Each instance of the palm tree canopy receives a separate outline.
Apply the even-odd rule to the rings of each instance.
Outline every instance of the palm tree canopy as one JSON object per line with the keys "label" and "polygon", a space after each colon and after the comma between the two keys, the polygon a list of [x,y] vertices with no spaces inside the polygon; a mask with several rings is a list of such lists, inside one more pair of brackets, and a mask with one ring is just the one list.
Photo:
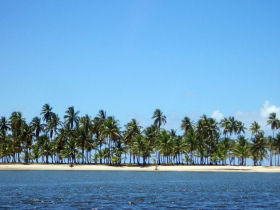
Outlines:
{"label": "palm tree canopy", "polygon": [[192,152],[197,149],[198,145],[198,139],[195,131],[192,127],[184,138],[186,144],[186,148],[185,148],[188,152]]}
{"label": "palm tree canopy", "polygon": [[[242,162],[244,159],[244,158],[248,157],[250,153],[250,146],[248,142],[244,136],[239,136],[238,139],[237,143],[234,149],[234,154],[238,157],[243,159]],[[245,163],[241,163],[243,164]]]}
{"label": "palm tree canopy", "polygon": [[229,133],[229,122],[227,118],[223,118],[220,123],[220,124],[223,129],[223,133],[226,137],[227,133]]}
{"label": "palm tree canopy", "polygon": [[104,127],[102,131],[102,135],[105,137],[109,137],[111,140],[115,141],[121,137],[118,122],[114,117],[108,117],[105,122]]}
{"label": "palm tree canopy", "polygon": [[279,122],[279,120],[278,120],[275,112],[272,113],[271,112],[268,118],[267,123],[269,125],[271,125],[271,129],[273,130],[277,129]]}
{"label": "palm tree canopy", "polygon": [[51,119],[52,113],[53,115],[52,111],[52,107],[48,104],[44,104],[46,105],[43,105],[41,115],[43,115],[43,119],[45,122],[49,122]]}
{"label": "palm tree canopy", "polygon": [[44,125],[42,124],[41,123],[41,119],[38,117],[34,117],[31,122],[30,124],[32,129],[33,129],[34,132],[35,130],[35,135],[38,139],[40,132],[44,129]]}
{"label": "palm tree canopy", "polygon": [[[246,159],[251,158],[255,165],[261,165],[263,160],[269,152],[270,164],[272,166],[272,159],[275,158],[275,166],[277,161],[277,157],[280,152],[280,136],[279,132],[274,136],[265,136],[259,123],[253,122],[249,129],[252,134],[250,141],[245,138],[244,134],[246,129],[243,123],[232,117],[225,118],[218,124],[214,118],[203,115],[194,125],[189,118],[184,116],[180,126],[184,133],[180,134],[176,134],[176,130],[167,130],[161,127],[166,123],[166,118],[160,110],[156,109],[152,117],[153,121],[152,125],[143,129],[136,119],[132,119],[125,125],[125,129],[122,131],[118,120],[111,116],[107,117],[105,110],[100,110],[92,121],[90,115],[85,115],[80,118],[77,110],[72,106],[66,110],[63,123],[61,123],[58,115],[53,112],[49,104],[44,104],[41,114],[42,117],[34,117],[30,123],[27,123],[20,112],[13,112],[9,118],[3,117],[0,118],[0,163],[21,162],[24,154],[24,161],[28,163],[35,161],[44,162],[48,163],[48,158],[51,158],[53,163],[77,163],[76,161],[84,163],[95,163],[100,162],[100,164],[125,163],[128,154],[130,159],[129,164],[142,164],[150,163],[150,157],[154,156],[158,159],[158,163],[186,164],[227,164],[228,160],[232,165],[237,158],[239,164],[246,165]],[[279,127],[280,123],[275,113],[271,113],[267,121],[274,133]],[[225,136],[221,138],[221,131]]]}
{"label": "palm tree canopy", "polygon": [[51,118],[48,122],[47,125],[47,130],[50,131],[50,138],[54,137],[53,136],[53,133],[57,134],[55,133],[57,133],[57,129],[60,124],[61,124],[60,119],[58,115],[54,113],[52,113]]}
{"label": "palm tree canopy", "polygon": [[154,112],[152,119],[154,119],[154,124],[158,126],[159,130],[160,130],[162,124],[163,126],[166,122],[166,117],[160,109],[156,109]]}
{"label": "palm tree canopy", "polygon": [[188,131],[188,130],[192,128],[192,123],[189,117],[185,117],[182,121],[181,125],[181,129],[184,130],[185,134],[186,135]]}
{"label": "palm tree canopy", "polygon": [[159,140],[159,146],[158,144],[159,149],[164,156],[167,156],[171,154],[172,150],[172,146],[173,142],[171,136],[170,138],[170,133],[165,130],[160,134],[159,138],[160,142]]}
{"label": "palm tree canopy", "polygon": [[76,127],[77,126],[79,122],[79,118],[80,119],[78,115],[79,113],[79,111],[75,111],[74,107],[72,106],[70,107],[69,107],[65,113],[67,114],[65,115],[64,116],[65,121],[66,119],[66,123],[69,127],[70,126],[71,129],[73,129],[75,123]]}
{"label": "palm tree canopy", "polygon": [[251,126],[250,129],[250,130],[252,134],[253,135],[258,134],[260,131],[260,125],[255,121],[254,121]]}
{"label": "palm tree canopy", "polygon": [[231,136],[232,134],[237,132],[237,126],[236,128],[237,122],[233,116],[231,116],[231,118],[230,116],[228,120],[229,126],[229,132]]}
{"label": "palm tree canopy", "polygon": [[141,126],[140,128],[138,121],[137,123],[136,119],[132,119],[129,123],[125,125],[126,131],[124,133],[125,135],[125,139],[129,141],[130,140],[135,136],[141,133]]}
{"label": "palm tree canopy", "polygon": [[236,133],[239,134],[243,133],[244,134],[246,129],[245,124],[240,121],[237,121],[236,126]]}
{"label": "palm tree canopy", "polygon": [[106,114],[107,113],[103,110],[99,110],[97,117],[103,121],[105,121],[107,117]]}
{"label": "palm tree canopy", "polygon": [[13,112],[11,115],[10,119],[10,123],[12,132],[16,135],[19,135],[20,131],[20,130],[22,126],[25,121],[25,120],[22,116],[21,112]]}
{"label": "palm tree canopy", "polygon": [[8,120],[7,121],[6,117],[1,117],[0,124],[0,132],[2,133],[6,133],[9,129],[10,131],[10,124]]}
{"label": "palm tree canopy", "polygon": [[92,121],[89,116],[90,115],[86,115],[80,119],[80,123],[82,128],[85,130],[86,134],[87,136],[92,127]]}

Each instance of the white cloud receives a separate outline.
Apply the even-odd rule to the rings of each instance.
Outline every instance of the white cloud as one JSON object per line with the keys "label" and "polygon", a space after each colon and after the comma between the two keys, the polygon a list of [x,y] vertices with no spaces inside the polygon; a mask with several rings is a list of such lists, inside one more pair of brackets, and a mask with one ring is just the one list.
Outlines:
{"label": "white cloud", "polygon": [[270,105],[270,102],[267,100],[266,100],[263,106],[260,110],[260,113],[263,118],[268,118],[269,114],[273,112],[275,112],[277,115],[278,117],[280,114],[280,107],[278,107],[275,105]]}
{"label": "white cloud", "polygon": [[263,116],[262,118],[259,112],[246,112],[238,111],[234,113],[234,117],[238,120],[243,121],[241,122],[245,123],[245,127],[248,128],[249,128],[254,121],[258,122],[262,127],[265,126],[265,122]]}
{"label": "white cloud", "polygon": [[210,116],[218,121],[222,120],[224,117],[224,116],[219,110],[215,110],[212,114],[212,116]]}
{"label": "white cloud", "polygon": [[263,105],[260,109],[259,111],[251,112],[245,112],[239,111],[235,112],[234,116],[235,118],[244,122],[246,127],[249,128],[254,121],[258,122],[263,130],[269,135],[271,134],[271,129],[269,125],[267,125],[267,120],[270,113],[275,112],[277,115],[277,117],[280,117],[280,107],[278,107],[275,105],[271,105],[269,101],[267,100],[266,100]]}

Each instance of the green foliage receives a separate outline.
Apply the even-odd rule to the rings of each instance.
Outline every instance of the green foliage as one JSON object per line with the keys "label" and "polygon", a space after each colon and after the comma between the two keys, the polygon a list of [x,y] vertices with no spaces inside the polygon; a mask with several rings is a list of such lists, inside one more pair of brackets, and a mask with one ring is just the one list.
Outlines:
{"label": "green foliage", "polygon": [[42,118],[34,117],[29,125],[20,112],[13,112],[9,118],[0,117],[0,158],[3,163],[12,162],[23,162],[28,163],[32,162],[57,163],[94,163],[119,165],[129,159],[129,165],[140,164],[222,164],[235,164],[236,158],[239,165],[245,165],[248,158],[253,160],[255,165],[261,165],[264,159],[269,158],[271,166],[273,158],[275,159],[274,165],[276,165],[276,158],[280,153],[280,133],[275,134],[279,129],[280,123],[275,113],[271,113],[267,121],[273,132],[272,136],[266,137],[257,122],[253,122],[249,129],[251,133],[251,139],[246,139],[244,135],[246,129],[243,123],[232,117],[225,118],[219,123],[214,119],[203,115],[196,123],[186,116],[181,124],[182,135],[178,135],[174,129],[168,130],[163,128],[167,121],[166,117],[160,109],[155,110],[152,117],[153,124],[143,129],[137,120],[133,119],[125,125],[122,131],[118,121],[113,116],[107,116],[106,112],[101,109],[93,119],[88,115],[79,117],[79,112],[72,106],[66,109],[63,123],[49,104],[45,104],[41,112]]}

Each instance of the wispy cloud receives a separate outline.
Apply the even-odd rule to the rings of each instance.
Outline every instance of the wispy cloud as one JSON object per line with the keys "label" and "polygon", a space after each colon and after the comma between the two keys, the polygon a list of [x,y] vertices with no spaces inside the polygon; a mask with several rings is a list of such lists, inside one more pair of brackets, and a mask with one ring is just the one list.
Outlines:
{"label": "wispy cloud", "polygon": [[212,114],[211,117],[217,120],[218,121],[222,120],[224,117],[224,116],[219,110],[215,110]]}
{"label": "wispy cloud", "polygon": [[278,107],[275,105],[270,105],[270,102],[267,100],[266,100],[263,106],[260,110],[260,113],[262,117],[267,118],[268,118],[269,114],[275,112],[278,116],[279,118],[280,112],[280,107]]}
{"label": "wispy cloud", "polygon": [[[269,125],[267,125],[267,120],[269,116],[270,113],[275,112],[279,118],[280,116],[280,107],[277,106],[272,104],[267,100],[266,100],[260,109],[256,111],[248,112],[241,111],[237,111],[232,115],[238,120],[239,120],[243,122],[248,129],[254,121],[258,122],[263,130],[268,134],[271,134],[271,130]],[[219,110],[216,110],[213,112],[211,117],[219,121],[224,118],[224,114]]]}
{"label": "wispy cloud", "polygon": [[[276,105],[272,104],[271,104],[267,99],[259,109],[248,112],[249,111],[243,111],[239,110],[232,114],[236,119],[242,121],[245,125],[246,128],[249,129],[252,123],[255,121],[259,123],[261,127],[261,129],[265,131],[267,135],[271,135],[272,133],[271,129],[269,125],[267,125],[267,120],[270,113],[275,112],[277,115],[279,119],[280,117],[280,107]],[[184,116],[183,117],[180,113],[172,112],[166,114],[167,118],[167,124],[163,126],[166,129],[176,129],[179,134],[181,132],[180,127],[181,122]],[[153,121],[150,116],[145,116],[134,114],[129,116],[128,117],[127,123],[130,119],[135,118],[139,121],[141,126],[144,128],[152,124],[154,122]],[[211,115],[211,117],[215,119],[219,122],[225,117],[229,117],[226,114],[221,111],[217,109],[217,110],[213,111]],[[189,113],[185,116],[189,116],[192,120],[197,121],[201,115],[201,113]]]}
{"label": "wispy cloud", "polygon": [[267,124],[267,120],[269,116],[270,113],[275,112],[279,118],[280,114],[280,107],[270,104],[271,103],[267,100],[266,100],[263,105],[258,111],[252,112],[247,112],[237,111],[234,115],[236,118],[244,122],[247,128],[249,128],[253,121],[254,122],[255,121],[259,123],[261,127],[267,134],[270,134],[271,132],[270,126],[268,125]]}

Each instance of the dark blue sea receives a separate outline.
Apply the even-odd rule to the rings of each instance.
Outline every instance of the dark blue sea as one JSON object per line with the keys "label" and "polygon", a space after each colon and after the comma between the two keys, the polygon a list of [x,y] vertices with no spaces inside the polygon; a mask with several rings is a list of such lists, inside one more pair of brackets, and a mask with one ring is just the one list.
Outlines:
{"label": "dark blue sea", "polygon": [[280,174],[264,173],[230,173],[212,172],[208,173],[204,172],[124,172],[108,171],[104,172],[86,171],[0,171],[0,208],[29,209],[90,209],[94,208],[99,209],[164,209],[168,208],[179,209],[188,209],[192,208],[197,209],[231,209],[254,208],[273,209],[280,208]]}

